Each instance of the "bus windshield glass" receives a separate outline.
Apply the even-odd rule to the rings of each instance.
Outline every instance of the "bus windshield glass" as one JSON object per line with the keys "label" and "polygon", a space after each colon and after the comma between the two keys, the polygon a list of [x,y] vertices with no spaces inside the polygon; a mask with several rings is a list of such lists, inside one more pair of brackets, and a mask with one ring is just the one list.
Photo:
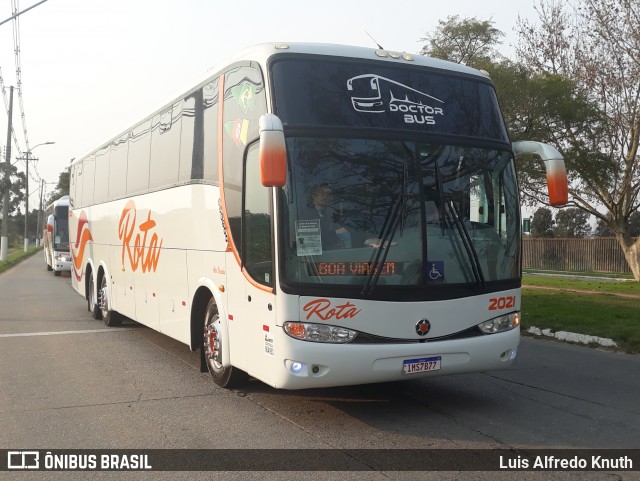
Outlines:
{"label": "bus windshield glass", "polygon": [[440,134],[481,138],[510,143],[493,87],[486,78],[459,75],[398,64],[383,66],[362,62],[297,58],[275,60],[271,68],[274,86],[275,113],[280,117],[285,127],[325,127],[358,129],[405,130],[423,134]]}
{"label": "bus windshield glass", "polygon": [[519,209],[516,179],[511,153],[506,150],[411,141],[332,137],[290,137],[287,142],[289,172],[281,203],[284,258],[284,280],[287,285],[335,285],[357,287],[365,293],[384,286],[472,285],[482,287],[487,283],[516,279],[520,276]]}
{"label": "bus windshield glass", "polygon": [[69,251],[69,240],[68,217],[68,206],[57,206],[54,213],[56,220],[56,224],[53,242],[53,248],[57,251]]}

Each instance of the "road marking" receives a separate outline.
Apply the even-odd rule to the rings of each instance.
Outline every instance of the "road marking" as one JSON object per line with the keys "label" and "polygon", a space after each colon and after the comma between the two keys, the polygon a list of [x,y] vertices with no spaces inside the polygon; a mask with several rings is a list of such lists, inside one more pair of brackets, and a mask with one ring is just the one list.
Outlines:
{"label": "road marking", "polygon": [[133,330],[129,328],[120,328],[116,330],[112,329],[79,330],[67,331],[45,332],[22,333],[4,334],[0,334],[0,338],[19,337],[46,336],[55,335],[77,334],[94,333],[109,333],[126,331]]}

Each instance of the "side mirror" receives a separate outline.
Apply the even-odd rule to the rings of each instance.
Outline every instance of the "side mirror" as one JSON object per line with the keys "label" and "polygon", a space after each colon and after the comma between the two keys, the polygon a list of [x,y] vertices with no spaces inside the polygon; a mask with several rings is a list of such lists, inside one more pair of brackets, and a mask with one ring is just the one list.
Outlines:
{"label": "side mirror", "polygon": [[547,144],[531,141],[519,141],[512,144],[513,150],[516,157],[525,154],[534,154],[540,157],[545,163],[549,200],[551,206],[562,206],[567,204],[568,200],[568,184],[566,171],[563,157],[557,149]]}
{"label": "side mirror", "polygon": [[54,231],[55,225],[55,217],[52,213],[52,215],[49,215],[47,219],[47,225],[46,227],[48,232],[51,233]]}
{"label": "side mirror", "polygon": [[260,150],[259,154],[261,174],[261,182],[264,187],[281,187],[285,185],[286,181],[286,147],[282,123],[276,115],[272,114],[263,114],[260,118],[259,122],[260,142]]}

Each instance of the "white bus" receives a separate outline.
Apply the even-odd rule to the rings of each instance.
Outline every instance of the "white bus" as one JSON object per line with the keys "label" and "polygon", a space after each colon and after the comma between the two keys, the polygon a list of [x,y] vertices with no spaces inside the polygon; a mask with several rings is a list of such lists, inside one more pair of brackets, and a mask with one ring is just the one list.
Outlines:
{"label": "white bus", "polygon": [[60,276],[62,272],[71,270],[71,256],[69,246],[69,227],[68,223],[69,201],[69,196],[63,196],[49,205],[46,210],[44,215],[45,225],[43,231],[44,247],[43,249],[45,262],[49,271],[53,271],[55,276]]}
{"label": "white bus", "polygon": [[538,153],[548,165],[551,204],[566,204],[567,186],[562,157],[551,147],[533,142],[511,144],[490,78],[477,70],[425,57],[363,48],[310,44],[263,44],[247,50],[218,72],[74,163],[71,172],[71,241],[74,288],[86,298],[91,315],[113,327],[125,316],[200,350],[202,367],[219,386],[232,387],[250,376],[276,388],[295,389],[380,382],[509,367],[516,356],[520,336],[521,220],[513,153]]}

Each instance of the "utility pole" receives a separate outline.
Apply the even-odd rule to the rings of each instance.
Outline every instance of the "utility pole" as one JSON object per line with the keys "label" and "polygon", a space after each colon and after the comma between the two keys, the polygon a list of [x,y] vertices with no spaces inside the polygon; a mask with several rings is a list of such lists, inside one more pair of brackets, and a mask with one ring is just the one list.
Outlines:
{"label": "utility pole", "polygon": [[8,249],[8,216],[10,181],[10,171],[11,165],[10,161],[11,157],[11,142],[12,122],[13,100],[13,93],[14,87],[10,86],[10,95],[8,121],[8,125],[5,163],[4,184],[3,206],[2,213],[2,234],[0,240],[0,261],[6,261]]}
{"label": "utility pole", "polygon": [[29,173],[28,169],[29,167],[29,160],[34,149],[42,145],[48,145],[55,144],[55,142],[48,141],[43,143],[42,143],[35,146],[26,152],[26,187],[25,208],[24,231],[24,252],[28,251],[29,242],[28,233],[28,209],[29,187],[28,189]]}
{"label": "utility pole", "polygon": [[25,188],[26,192],[25,199],[25,206],[24,229],[24,252],[28,251],[29,242],[28,233],[28,226],[29,188],[29,163],[30,153],[28,150],[26,153],[26,165]]}
{"label": "utility pole", "polygon": [[40,236],[43,231],[40,226],[41,226],[41,216],[43,212],[43,201],[44,183],[44,179],[41,179],[40,196],[40,206],[39,208],[36,229],[36,247],[40,247]]}

